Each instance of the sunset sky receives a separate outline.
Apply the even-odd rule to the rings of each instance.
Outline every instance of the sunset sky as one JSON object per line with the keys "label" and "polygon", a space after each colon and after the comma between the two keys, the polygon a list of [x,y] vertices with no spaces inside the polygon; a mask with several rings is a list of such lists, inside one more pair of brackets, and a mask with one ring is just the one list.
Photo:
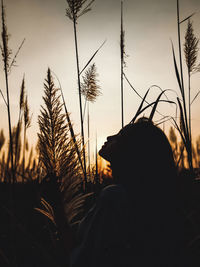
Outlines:
{"label": "sunset sky", "polygon": [[[80,126],[79,103],[77,85],[76,66],[72,22],[64,15],[68,3],[64,0],[3,0],[6,8],[8,30],[11,35],[10,40],[10,46],[15,54],[22,40],[27,38],[17,60],[18,67],[14,67],[9,77],[10,87],[10,96],[12,116],[12,125],[15,125],[18,117],[18,107],[20,86],[24,74],[30,107],[33,114],[31,127],[28,131],[30,143],[34,144],[37,138],[37,118],[42,101],[43,91],[43,85],[48,66],[58,76],[62,85],[67,106],[74,124],[76,133],[80,133]],[[124,0],[124,13],[125,47],[127,56],[125,72],[130,81],[140,94],[144,95],[147,89],[152,85],[157,85],[164,89],[171,88],[179,94],[173,63],[171,44],[172,39],[177,52],[176,0]],[[91,140],[95,140],[96,131],[98,138],[98,148],[102,145],[107,135],[111,135],[120,130],[121,124],[120,89],[120,0],[97,0],[93,3],[92,11],[79,18],[77,27],[80,59],[80,66],[83,67],[98,47],[106,40],[106,43],[94,59],[99,74],[98,78],[102,94],[95,103],[90,105],[91,123]],[[180,14],[181,20],[195,12],[193,18],[195,34],[200,38],[200,0],[180,0]],[[124,80],[125,100],[125,124],[131,120],[141,101]],[[200,98],[194,102],[192,109],[192,124],[194,139],[200,134]],[[0,128],[4,128],[6,134],[8,131],[6,106],[0,97],[0,111],[1,117]],[[200,72],[192,76],[192,97],[200,90]],[[175,107],[167,104],[159,104],[159,111],[166,115],[175,115]],[[154,100],[160,91],[154,87],[149,96],[148,101]],[[0,88],[5,92],[3,72],[0,72]],[[185,30],[187,23],[181,25],[183,43]],[[171,92],[167,94],[170,99],[175,100],[176,94]],[[166,124],[166,132],[170,124]],[[4,66],[1,62],[1,71]],[[184,82],[187,86],[187,78]],[[197,61],[200,62],[200,56]]]}

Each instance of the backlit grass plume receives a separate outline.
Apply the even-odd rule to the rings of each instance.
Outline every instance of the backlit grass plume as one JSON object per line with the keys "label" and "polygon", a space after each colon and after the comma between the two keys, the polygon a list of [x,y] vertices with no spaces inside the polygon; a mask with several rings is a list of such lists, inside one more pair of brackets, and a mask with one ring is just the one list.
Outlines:
{"label": "backlit grass plume", "polygon": [[198,53],[198,48],[199,40],[194,34],[193,25],[189,18],[185,36],[184,51],[186,63],[188,71],[188,98],[189,108],[188,106],[189,112],[189,130],[190,138],[192,138],[191,129],[191,75],[194,70],[195,70]]}
{"label": "backlit grass plume", "polygon": [[19,163],[20,155],[19,145],[20,141],[20,136],[22,125],[22,118],[24,105],[25,91],[25,79],[23,76],[23,78],[20,90],[19,108],[19,114],[17,126],[16,130],[15,143],[14,141],[15,153],[15,164],[14,166],[16,171],[17,167],[18,163]]}
{"label": "backlit grass plume", "polygon": [[[62,111],[63,106],[60,100],[60,95],[58,95],[58,88],[56,88],[51,74],[51,70],[49,68],[47,72],[47,77],[44,84],[44,92],[45,94],[43,98],[44,102],[44,106],[41,106],[40,114],[38,118],[40,133],[38,133],[38,145],[40,157],[43,167],[43,172],[48,179],[55,179],[60,181],[66,174],[70,169],[73,171],[77,169],[74,165],[74,162],[78,163],[77,158],[76,150],[72,140],[68,136],[69,131],[69,127],[66,121],[66,115]],[[76,165],[80,166],[79,164]]]}
{"label": "backlit grass plume", "polygon": [[91,102],[95,102],[96,98],[100,95],[101,95],[100,87],[98,84],[97,75],[98,77],[97,70],[95,63],[93,63],[85,72],[84,76],[83,77],[83,81],[81,84],[81,92],[84,96],[86,100],[86,101]]}
{"label": "backlit grass plume", "polygon": [[87,103],[88,113],[87,115],[88,119],[88,164],[89,174],[90,172],[90,121],[89,106],[89,102],[95,102],[97,97],[100,95],[101,95],[100,87],[98,84],[97,75],[98,77],[97,70],[95,63],[94,63],[90,66],[89,66],[82,78],[83,78],[83,82],[81,84],[81,93],[84,95],[85,99],[85,103],[84,114],[85,112],[86,105]]}
{"label": "backlit grass plume", "polygon": [[94,1],[95,0],[90,1],[86,0],[67,0],[68,6],[69,6],[66,10],[66,14],[71,20],[75,20],[75,22],[78,18],[91,10],[91,6]]}
{"label": "backlit grass plume", "polygon": [[[187,155],[187,160],[191,173],[193,173],[192,147],[191,119],[191,105],[198,95],[198,93],[191,102],[191,76],[192,72],[196,71],[196,63],[198,52],[198,46],[199,40],[195,36],[193,30],[193,26],[190,19],[194,14],[190,15],[185,20],[180,21],[179,8],[179,0],[177,0],[177,14],[178,44],[179,64],[179,68],[177,64],[174,48],[172,44],[172,48],[174,65],[176,76],[178,84],[180,90],[181,98],[177,98],[180,114],[180,126],[175,121],[175,126],[179,132],[186,149]],[[186,94],[184,82],[183,67],[182,58],[181,39],[180,24],[188,20],[187,30],[186,30],[184,47],[184,51],[186,63],[188,71],[188,101],[186,101]],[[179,70],[180,67],[180,72]]]}
{"label": "backlit grass plume", "polygon": [[[59,88],[56,88],[49,68],[48,70],[44,85],[44,94],[43,99],[44,103],[41,107],[40,114],[38,117],[39,130],[38,137],[38,146],[43,184],[50,188],[51,196],[44,196],[46,201],[51,200],[50,206],[51,205],[54,215],[50,217],[53,218],[64,243],[69,243],[68,237],[65,233],[67,224],[65,215],[67,216],[68,222],[75,218],[81,208],[83,200],[80,190],[82,179],[82,172],[77,154],[76,147],[72,138],[69,138],[70,132],[70,128],[68,123],[66,123],[66,115],[63,111],[63,105],[60,99]],[[48,217],[49,211],[45,210],[40,211]]]}
{"label": "backlit grass plume", "polygon": [[188,21],[187,30],[186,30],[184,47],[184,51],[185,55],[186,63],[188,69],[188,73],[190,74],[195,70],[196,62],[198,54],[198,46],[199,40],[194,34],[193,25],[191,21],[189,19]]}
{"label": "backlit grass plume", "polygon": [[1,3],[1,18],[2,26],[1,39],[2,41],[0,45],[2,57],[3,65],[4,65],[4,69],[6,93],[6,97],[5,98],[1,89],[0,92],[2,96],[7,108],[8,118],[9,138],[10,163],[11,167],[11,171],[10,182],[14,182],[15,180],[15,174],[14,161],[13,148],[12,127],[11,118],[10,105],[10,101],[9,82],[8,75],[9,75],[13,66],[15,66],[17,56],[24,43],[25,39],[22,42],[17,51],[14,55],[13,59],[11,59],[12,51],[9,46],[9,38],[10,36],[7,29],[6,21],[6,17],[4,4],[2,0]]}
{"label": "backlit grass plume", "polygon": [[26,94],[24,102],[24,115],[23,113],[24,117],[24,133],[23,150],[23,165],[22,163],[23,169],[23,175],[24,177],[25,165],[25,161],[26,145],[26,136],[27,130],[30,126],[31,124],[31,120],[30,109],[28,103],[28,98]]}

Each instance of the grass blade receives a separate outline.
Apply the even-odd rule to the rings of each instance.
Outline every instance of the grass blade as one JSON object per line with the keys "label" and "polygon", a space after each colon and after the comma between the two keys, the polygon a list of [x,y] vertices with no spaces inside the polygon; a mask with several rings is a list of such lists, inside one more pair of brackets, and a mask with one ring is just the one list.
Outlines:
{"label": "grass blade", "polygon": [[163,90],[157,98],[154,105],[150,115],[149,118],[149,119],[151,122],[155,113],[156,109],[161,97],[167,90],[164,90],[164,92]]}
{"label": "grass blade", "polygon": [[183,97],[183,90],[180,78],[180,76],[177,65],[176,60],[174,49],[173,44],[172,42],[172,47],[173,57],[175,70],[176,76],[178,83],[181,94]]}
{"label": "grass blade", "polygon": [[183,128],[179,130],[183,131],[185,137],[186,143],[186,149],[188,145],[187,144],[188,137],[189,137],[185,122],[185,120],[182,106],[180,101],[178,97],[177,99],[180,111],[180,118],[182,127]]}
{"label": "grass blade", "polygon": [[1,94],[5,104],[6,104],[7,107],[8,105],[5,98],[1,89],[0,90],[0,94]]}
{"label": "grass blade", "polygon": [[181,136],[183,142],[186,148],[186,140],[182,133],[181,129],[180,128],[174,118],[172,116],[173,123],[174,121],[174,126],[178,131]]}
{"label": "grass blade", "polygon": [[[133,123],[134,123],[136,119],[141,112],[140,112],[144,103],[147,96],[150,90],[150,87],[145,94],[139,107],[136,113],[136,114],[131,121]],[[152,105],[152,103],[147,106],[151,105],[150,106]]]}
{"label": "grass blade", "polygon": [[106,42],[106,39],[101,45],[95,52],[89,60],[85,66],[81,71],[79,74],[80,76],[83,72],[87,67],[96,55]]}
{"label": "grass blade", "polygon": [[[142,113],[147,109],[156,103],[156,101],[153,102],[149,104],[145,107],[142,109],[139,110],[141,111],[138,111],[134,117],[130,122],[130,123],[134,123],[135,119]],[[159,100],[159,102],[170,103],[171,104],[175,104],[175,105],[177,104],[173,101],[165,100]]]}
{"label": "grass blade", "polygon": [[193,99],[190,105],[194,104],[193,103],[200,93],[200,89]]}
{"label": "grass blade", "polygon": [[196,14],[196,12],[193,13],[189,16],[185,18],[185,19],[178,23],[180,24],[191,18],[192,16]]}

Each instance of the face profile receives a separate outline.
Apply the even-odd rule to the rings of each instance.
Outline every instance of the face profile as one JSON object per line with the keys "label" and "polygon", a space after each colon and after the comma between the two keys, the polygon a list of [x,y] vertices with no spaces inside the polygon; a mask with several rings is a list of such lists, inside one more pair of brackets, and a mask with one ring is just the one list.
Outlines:
{"label": "face profile", "polygon": [[106,160],[110,162],[112,162],[112,160],[116,154],[120,152],[119,150],[121,145],[123,144],[123,136],[126,131],[131,127],[131,125],[127,125],[121,129],[117,134],[110,136],[107,137],[107,140],[102,147],[99,152],[99,155],[105,159]]}
{"label": "face profile", "polygon": [[124,127],[115,135],[107,137],[107,140],[99,151],[99,155],[111,163],[111,167],[114,175],[120,183],[124,183],[125,179],[129,184],[136,180],[132,177],[137,177],[138,181],[143,181],[147,184],[150,183],[153,188],[154,183],[159,184],[166,183],[170,184],[173,179],[176,170],[171,147],[167,138],[163,131],[159,127],[155,126],[153,122],[147,118],[144,117],[139,119],[134,123],[130,123]]}
{"label": "face profile", "polygon": [[116,134],[117,135],[109,136],[108,135],[107,140],[102,147],[99,152],[99,155],[105,159],[106,160],[110,162],[112,160],[112,156],[117,147],[118,143],[118,135]]}

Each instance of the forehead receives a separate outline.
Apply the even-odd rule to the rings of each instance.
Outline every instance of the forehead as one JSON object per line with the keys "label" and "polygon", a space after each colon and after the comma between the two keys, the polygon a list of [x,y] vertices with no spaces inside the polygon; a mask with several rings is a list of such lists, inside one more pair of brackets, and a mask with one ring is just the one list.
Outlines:
{"label": "forehead", "polygon": [[131,131],[134,127],[134,124],[129,124],[125,126],[118,132],[118,135],[123,135],[129,132],[130,132],[130,129]]}

